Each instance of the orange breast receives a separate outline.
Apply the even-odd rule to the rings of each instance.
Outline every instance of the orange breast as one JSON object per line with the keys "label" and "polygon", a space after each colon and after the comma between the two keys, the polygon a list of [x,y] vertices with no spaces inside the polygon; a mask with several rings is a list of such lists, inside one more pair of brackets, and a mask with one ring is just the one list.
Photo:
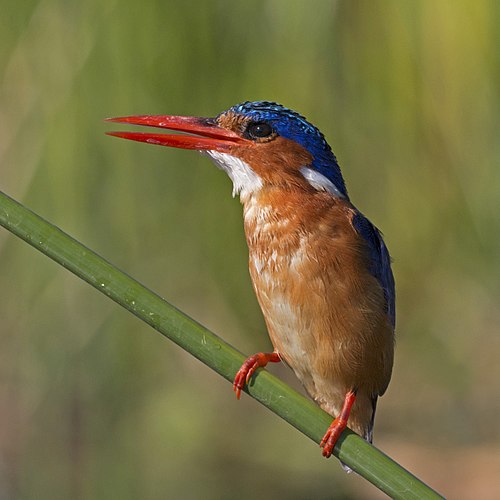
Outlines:
{"label": "orange breast", "polygon": [[358,398],[350,419],[352,429],[363,434],[368,427],[372,412],[371,397],[383,394],[388,384],[392,368],[393,348],[393,331],[386,314],[383,290],[377,280],[369,272],[367,246],[351,225],[355,210],[348,202],[320,192],[305,196],[300,192],[269,189],[260,192],[245,203],[244,211],[251,277],[274,347],[295,372],[311,396],[330,414],[335,415],[339,413],[346,391],[357,388]]}

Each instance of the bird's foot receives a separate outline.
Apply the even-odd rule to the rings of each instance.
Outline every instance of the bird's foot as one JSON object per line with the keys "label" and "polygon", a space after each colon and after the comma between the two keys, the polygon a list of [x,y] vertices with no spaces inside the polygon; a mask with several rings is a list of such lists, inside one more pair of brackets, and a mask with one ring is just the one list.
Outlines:
{"label": "bird's foot", "polygon": [[280,362],[281,358],[277,352],[265,353],[260,352],[248,357],[236,374],[233,384],[233,389],[238,399],[240,399],[241,391],[249,381],[254,372],[260,367],[265,367],[270,362]]}
{"label": "bird's foot", "polygon": [[322,453],[324,457],[329,458],[331,455],[335,446],[335,445],[344,429],[347,427],[347,421],[341,420],[340,417],[336,417],[328,429],[320,444],[323,449]]}
{"label": "bird's foot", "polygon": [[351,409],[356,397],[356,393],[353,391],[349,391],[346,395],[340,415],[336,417],[329,427],[320,444],[323,449],[322,453],[324,457],[329,458],[333,452],[333,450],[341,434],[346,428]]}

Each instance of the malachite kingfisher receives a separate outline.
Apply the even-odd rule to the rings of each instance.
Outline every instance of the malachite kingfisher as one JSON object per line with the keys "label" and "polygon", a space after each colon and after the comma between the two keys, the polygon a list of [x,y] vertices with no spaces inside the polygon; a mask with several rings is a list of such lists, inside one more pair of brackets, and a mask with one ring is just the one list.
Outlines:
{"label": "malachite kingfisher", "polygon": [[385,393],[391,377],[393,362],[395,318],[395,289],[389,253],[380,232],[351,202],[336,158],[322,133],[298,113],[273,102],[259,101],[239,103],[213,118],[144,115],[108,119],[114,122],[155,127],[186,133],[168,134],[111,131],[110,135],[158,145],[197,150],[209,156],[233,181],[233,196],[238,194],[243,205],[244,226],[249,252],[249,271],[274,349],[270,354],[261,352],[249,357],[236,374],[233,387],[238,398],[254,372],[268,363],[283,361],[290,366],[316,403],[335,418],[320,443],[324,457],[330,456],[341,433],[348,426],[371,443],[377,399]]}

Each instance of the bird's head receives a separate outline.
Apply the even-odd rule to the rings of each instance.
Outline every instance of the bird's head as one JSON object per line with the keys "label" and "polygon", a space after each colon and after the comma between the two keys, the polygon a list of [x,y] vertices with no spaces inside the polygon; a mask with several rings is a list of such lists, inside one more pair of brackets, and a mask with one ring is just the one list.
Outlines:
{"label": "bird's head", "polygon": [[219,167],[226,171],[233,182],[233,193],[240,193],[243,200],[253,193],[265,187],[278,187],[286,189],[311,189],[330,192],[334,196],[348,198],[343,178],[334,154],[320,131],[299,114],[279,104],[263,101],[241,103],[232,107],[213,118],[205,118],[178,116],[134,116],[108,119],[109,121],[169,129],[190,134],[168,134],[129,132],[110,132],[111,135],[147,143],[202,151],[211,157]]}

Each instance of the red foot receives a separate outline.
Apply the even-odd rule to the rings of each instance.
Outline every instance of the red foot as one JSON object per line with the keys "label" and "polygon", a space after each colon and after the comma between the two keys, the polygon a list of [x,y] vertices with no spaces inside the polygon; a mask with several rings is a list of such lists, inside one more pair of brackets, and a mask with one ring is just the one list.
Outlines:
{"label": "red foot", "polygon": [[354,403],[356,395],[355,392],[349,391],[346,395],[340,415],[336,417],[328,429],[320,444],[323,449],[322,455],[328,459],[332,453],[336,443],[340,436],[347,426],[347,423],[352,406]]}
{"label": "red foot", "polygon": [[241,391],[249,381],[254,372],[260,367],[265,367],[270,362],[280,362],[281,360],[279,354],[275,352],[269,353],[263,353],[261,352],[248,357],[239,370],[236,375],[233,384],[233,389],[238,399],[240,399]]}
{"label": "red foot", "polygon": [[347,421],[341,420],[338,416],[332,423],[328,429],[320,444],[323,449],[322,453],[324,457],[329,458],[333,451],[335,445],[338,439],[343,431],[347,426]]}

